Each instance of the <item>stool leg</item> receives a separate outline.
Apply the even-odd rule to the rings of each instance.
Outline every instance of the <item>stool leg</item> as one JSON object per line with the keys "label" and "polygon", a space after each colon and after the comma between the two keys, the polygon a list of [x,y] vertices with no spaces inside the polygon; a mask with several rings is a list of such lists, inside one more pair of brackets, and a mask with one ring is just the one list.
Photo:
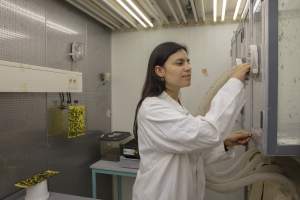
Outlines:
{"label": "stool leg", "polygon": [[93,194],[92,195],[95,200],[97,198],[96,183],[96,174],[94,170],[92,170],[92,192]]}
{"label": "stool leg", "polygon": [[117,177],[118,181],[118,200],[122,200],[122,180],[121,176],[118,175]]}

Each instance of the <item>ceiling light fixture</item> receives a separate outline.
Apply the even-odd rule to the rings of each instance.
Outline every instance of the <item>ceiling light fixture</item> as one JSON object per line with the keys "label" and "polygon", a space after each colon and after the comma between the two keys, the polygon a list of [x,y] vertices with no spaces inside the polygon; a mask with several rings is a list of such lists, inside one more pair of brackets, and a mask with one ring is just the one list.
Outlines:
{"label": "ceiling light fixture", "polygon": [[122,9],[115,1],[111,0],[102,0],[102,2],[106,4],[108,6],[118,14],[129,23],[133,26],[131,27],[137,28],[136,22],[128,13],[124,11],[125,12],[121,12],[121,8]]}
{"label": "ceiling light fixture", "polygon": [[234,13],[233,20],[236,20],[239,9],[241,2],[241,0],[238,0],[237,3],[236,8]]}
{"label": "ceiling light fixture", "polygon": [[247,0],[246,4],[242,13],[241,17],[243,20],[243,17],[245,13],[248,9],[249,5],[249,0]]}
{"label": "ceiling light fixture", "polygon": [[168,19],[163,12],[157,3],[156,0],[149,0],[149,1],[152,5],[156,11],[168,26],[169,26],[171,25]]}
{"label": "ceiling light fixture", "polygon": [[222,16],[221,21],[224,21],[225,17],[226,8],[227,0],[223,0],[222,11]]}
{"label": "ceiling light fixture", "polygon": [[137,9],[139,8],[130,0],[127,0],[127,1],[136,11],[137,12],[138,12],[141,17],[152,27],[153,27],[153,25],[149,19],[139,10],[141,9]]}
{"label": "ceiling light fixture", "polygon": [[126,6],[121,0],[117,0],[118,3],[132,16],[141,24],[146,28],[147,28],[146,24],[136,15],[131,11],[131,9]]}
{"label": "ceiling light fixture", "polygon": [[201,6],[202,21],[204,23],[206,23],[205,13],[203,0],[200,0],[200,6],[201,4],[200,8]]}
{"label": "ceiling light fixture", "polygon": [[260,0],[256,0],[256,2],[253,9],[253,15],[255,13],[256,9],[257,9],[260,2]]}
{"label": "ceiling light fixture", "polygon": [[163,24],[160,19],[157,15],[156,12],[155,14],[153,10],[152,10],[147,2],[144,2],[147,0],[141,0],[141,1],[146,8],[147,10],[155,19],[160,25],[164,25]]}
{"label": "ceiling light fixture", "polygon": [[174,10],[172,4],[171,6],[170,0],[166,0],[167,3],[176,21],[179,26],[180,22],[177,16],[177,15]]}
{"label": "ceiling light fixture", "polygon": [[180,12],[185,24],[187,24],[187,21],[185,15],[183,11],[180,3],[179,0],[176,0],[176,3],[178,7]]}
{"label": "ceiling light fixture", "polygon": [[195,7],[194,0],[190,0],[190,3],[192,7],[194,17],[196,25],[198,23],[198,19],[197,12]]}
{"label": "ceiling light fixture", "polygon": [[[88,0],[77,0],[78,3],[81,4],[90,10],[97,15],[98,15],[103,19],[110,23],[111,24],[115,27],[119,29],[121,29],[123,28],[119,25],[123,25],[121,23],[109,15],[106,11],[99,7],[95,4],[92,2]],[[96,10],[97,9],[99,10]]]}
{"label": "ceiling light fixture", "polygon": [[116,30],[116,28],[110,24],[103,20],[98,17],[90,12],[86,9],[81,6],[77,3],[74,2],[70,0],[65,0],[68,2],[79,9],[86,13],[100,22],[107,26],[113,30]]}
{"label": "ceiling light fixture", "polygon": [[216,22],[217,20],[217,0],[213,0],[213,21]]}
{"label": "ceiling light fixture", "polygon": [[130,26],[123,20],[118,16],[108,9],[103,5],[99,2],[95,0],[92,0],[92,2],[93,2],[108,13],[113,17],[120,22],[125,26],[128,28],[130,28]]}

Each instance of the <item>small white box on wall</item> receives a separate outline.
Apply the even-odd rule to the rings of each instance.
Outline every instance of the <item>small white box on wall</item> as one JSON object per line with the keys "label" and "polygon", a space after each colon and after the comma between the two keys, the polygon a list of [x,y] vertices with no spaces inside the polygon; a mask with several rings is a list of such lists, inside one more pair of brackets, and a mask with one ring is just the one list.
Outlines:
{"label": "small white box on wall", "polygon": [[4,61],[0,60],[0,92],[82,92],[82,72],[77,72],[50,68],[31,65],[19,63]]}

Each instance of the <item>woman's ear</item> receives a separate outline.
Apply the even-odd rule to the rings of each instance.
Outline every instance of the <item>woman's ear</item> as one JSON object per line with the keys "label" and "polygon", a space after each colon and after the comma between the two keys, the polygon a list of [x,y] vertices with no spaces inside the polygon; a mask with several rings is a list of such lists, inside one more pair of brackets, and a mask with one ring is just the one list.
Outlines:
{"label": "woman's ear", "polygon": [[160,77],[164,77],[165,76],[165,72],[163,68],[162,67],[157,65],[156,67],[155,65],[155,70],[156,74]]}

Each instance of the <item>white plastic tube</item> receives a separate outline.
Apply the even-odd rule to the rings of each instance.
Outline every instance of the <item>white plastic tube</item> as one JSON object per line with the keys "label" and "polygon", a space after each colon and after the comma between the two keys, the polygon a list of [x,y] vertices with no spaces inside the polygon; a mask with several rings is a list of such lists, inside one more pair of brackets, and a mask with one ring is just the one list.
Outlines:
{"label": "white plastic tube", "polygon": [[254,174],[233,182],[221,184],[215,184],[208,182],[206,182],[206,187],[211,190],[224,194],[236,192],[237,191],[243,187],[251,184],[258,181],[274,181],[287,186],[290,191],[292,199],[295,200],[299,200],[299,196],[297,192],[297,189],[294,183],[290,180],[284,176],[274,173],[261,173],[257,174]]}
{"label": "white plastic tube", "polygon": [[278,166],[279,165],[265,165],[257,168],[253,171],[248,173],[247,176],[254,174],[263,173],[265,172],[270,173],[275,173],[283,175],[286,175],[286,173],[283,168]]}
{"label": "white plastic tube", "polygon": [[261,151],[256,147],[252,147],[241,156],[234,164],[234,165],[227,170],[223,172],[217,172],[213,170],[210,166],[206,167],[206,172],[217,178],[221,178],[230,176],[232,174],[238,170],[240,168],[245,165],[246,161],[255,154]]}
{"label": "white plastic tube", "polygon": [[264,165],[266,166],[261,166],[252,170],[244,171],[242,175],[238,177],[238,176],[226,179],[218,179],[214,177],[209,176],[211,177],[206,176],[206,180],[211,183],[218,184],[229,183],[237,180],[241,178],[242,178],[255,174],[267,172],[270,173],[275,173],[285,175],[285,171],[280,167],[276,165]]}
{"label": "white plastic tube", "polygon": [[200,104],[194,115],[195,116],[202,115],[200,116],[205,116],[207,112],[208,112],[210,108],[211,102],[213,98],[219,90],[230,78],[235,68],[236,67],[232,67],[222,73],[215,81],[208,90],[204,96],[204,97],[200,103]]}
{"label": "white plastic tube", "polygon": [[261,154],[256,157],[244,168],[235,175],[232,177],[224,179],[219,179],[215,178],[206,172],[206,180],[212,183],[226,183],[234,181],[240,179],[244,177],[250,172],[252,172],[259,163],[263,161],[263,160],[267,157]]}

